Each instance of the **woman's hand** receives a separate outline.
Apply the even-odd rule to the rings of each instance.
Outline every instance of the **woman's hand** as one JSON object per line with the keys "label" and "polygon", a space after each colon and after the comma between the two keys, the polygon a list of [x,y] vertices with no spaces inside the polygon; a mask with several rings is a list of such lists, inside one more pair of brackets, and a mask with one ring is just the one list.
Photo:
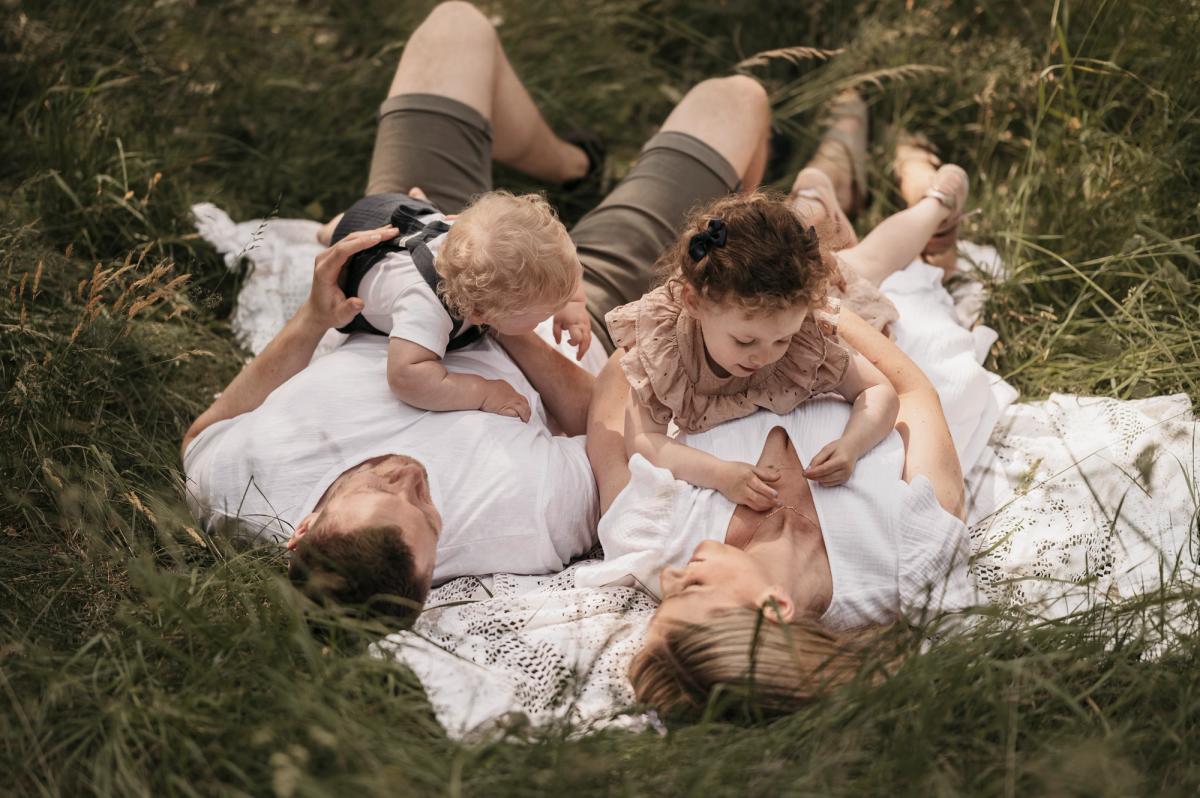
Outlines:
{"label": "woman's hand", "polygon": [[560,343],[563,331],[567,331],[569,344],[577,348],[576,361],[581,360],[588,349],[591,341],[590,318],[586,305],[586,298],[581,288],[553,318],[553,331],[555,342]]}
{"label": "woman's hand", "polygon": [[828,487],[844,484],[850,478],[861,455],[849,441],[844,437],[827,444],[815,455],[805,472],[806,478],[817,482],[823,486]]}
{"label": "woman's hand", "polygon": [[778,491],[768,484],[776,482],[780,479],[780,472],[773,467],[766,466],[762,467],[743,462],[733,462],[725,461],[720,467],[719,490],[729,500],[757,511],[764,512],[778,507]]}
{"label": "woman's hand", "polygon": [[363,300],[356,297],[348,299],[338,283],[338,279],[344,266],[353,255],[394,237],[399,233],[394,226],[386,226],[374,230],[360,231],[350,234],[333,246],[316,255],[312,285],[309,296],[301,310],[311,322],[326,329],[345,326],[363,309]]}

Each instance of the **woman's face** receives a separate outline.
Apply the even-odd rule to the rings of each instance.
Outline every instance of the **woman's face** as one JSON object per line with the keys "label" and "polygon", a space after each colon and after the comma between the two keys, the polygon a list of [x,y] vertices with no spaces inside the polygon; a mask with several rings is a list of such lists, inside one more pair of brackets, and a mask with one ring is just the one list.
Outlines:
{"label": "woman's face", "polygon": [[651,623],[652,632],[670,623],[703,623],[721,610],[732,608],[759,608],[776,592],[766,571],[756,558],[735,547],[709,540],[698,545],[691,560],[682,568],[665,567],[660,574],[662,601]]}
{"label": "woman's face", "polygon": [[687,285],[684,294],[686,308],[699,322],[703,331],[704,345],[712,361],[727,373],[735,377],[749,377],[760,369],[777,361],[786,353],[794,336],[799,332],[807,314],[807,307],[797,306],[775,311],[750,312],[736,303],[717,303],[697,296]]}

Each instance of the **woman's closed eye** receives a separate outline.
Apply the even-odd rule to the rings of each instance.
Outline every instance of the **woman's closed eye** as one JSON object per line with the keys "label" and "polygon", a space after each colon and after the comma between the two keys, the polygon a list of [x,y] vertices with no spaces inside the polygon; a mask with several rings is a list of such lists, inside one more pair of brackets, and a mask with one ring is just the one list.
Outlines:
{"label": "woman's closed eye", "polygon": [[733,340],[740,346],[751,346],[757,343],[757,339],[752,338],[747,340],[742,340],[735,337]]}

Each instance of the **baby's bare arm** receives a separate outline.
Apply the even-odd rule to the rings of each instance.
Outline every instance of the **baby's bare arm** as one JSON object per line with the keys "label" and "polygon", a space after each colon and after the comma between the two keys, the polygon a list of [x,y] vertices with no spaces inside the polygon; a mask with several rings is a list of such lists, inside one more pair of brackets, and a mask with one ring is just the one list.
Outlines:
{"label": "baby's bare arm", "polygon": [[468,410],[478,409],[529,420],[530,409],[527,401],[503,380],[488,380],[475,375],[453,373],[447,370],[435,353],[415,343],[399,338],[391,338],[389,344],[387,374],[389,386],[396,397],[407,404],[422,409],[437,411]]}

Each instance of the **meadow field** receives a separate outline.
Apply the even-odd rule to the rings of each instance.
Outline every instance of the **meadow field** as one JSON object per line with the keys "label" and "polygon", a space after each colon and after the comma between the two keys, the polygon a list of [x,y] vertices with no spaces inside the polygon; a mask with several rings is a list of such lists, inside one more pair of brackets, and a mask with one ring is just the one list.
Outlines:
{"label": "meadow field", "polygon": [[[523,730],[467,744],[446,738],[413,674],[365,653],[378,626],[305,606],[288,584],[279,552],[240,550],[198,532],[183,501],[178,445],[185,428],[245,362],[227,323],[241,279],[194,232],[189,205],[212,200],[238,219],[272,216],[327,219],[363,191],[375,117],[406,37],[433,3],[374,0],[0,0],[0,760],[0,795],[830,795],[1196,795],[1200,790],[1200,639],[1187,635],[1149,657],[1156,615],[1166,603],[1200,625],[1200,590],[1147,598],[1055,623],[996,622],[911,659],[884,685],[850,685],[784,718],[726,717],[715,710],[662,734],[611,731],[579,738],[570,728]],[[1128,398],[1183,391],[1200,401],[1200,5],[1193,0],[761,0],[512,0],[485,4],[518,71],[555,127],[599,130],[609,144],[608,185],[620,177],[677,98],[701,78],[744,71],[769,86],[778,124],[794,144],[782,186],[814,148],[820,105],[844,86],[861,85],[872,111],[871,207],[857,225],[862,232],[899,203],[887,166],[896,130],[919,129],[972,174],[972,215],[963,235],[998,247],[1013,273],[994,285],[984,319],[1001,334],[989,365],[1033,400],[1057,391]],[[545,191],[570,221],[599,197],[541,186],[499,169],[497,185]]]}

